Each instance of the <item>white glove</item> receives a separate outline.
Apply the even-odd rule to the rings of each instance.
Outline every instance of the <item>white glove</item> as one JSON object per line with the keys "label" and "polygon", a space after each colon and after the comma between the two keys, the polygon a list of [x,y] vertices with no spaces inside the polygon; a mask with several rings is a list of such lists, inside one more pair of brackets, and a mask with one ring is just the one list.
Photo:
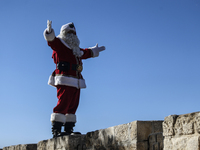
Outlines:
{"label": "white glove", "polygon": [[93,47],[88,48],[91,49],[93,53],[93,57],[95,57],[99,56],[99,52],[103,51],[104,49],[105,51],[105,46],[98,47],[98,43]]}
{"label": "white glove", "polygon": [[47,21],[47,32],[50,33],[51,33],[52,29],[52,25],[51,27],[52,21],[48,20]]}
{"label": "white glove", "polygon": [[47,27],[44,31],[43,33],[45,40],[49,41],[53,41],[55,37],[55,34],[53,29],[52,28],[52,24],[51,26],[52,22],[53,21],[47,20]]}

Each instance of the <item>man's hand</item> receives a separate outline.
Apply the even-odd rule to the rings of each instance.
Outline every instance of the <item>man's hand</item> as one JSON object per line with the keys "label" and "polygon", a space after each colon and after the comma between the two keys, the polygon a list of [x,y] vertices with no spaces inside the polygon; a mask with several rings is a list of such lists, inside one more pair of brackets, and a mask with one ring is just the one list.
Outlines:
{"label": "man's hand", "polygon": [[95,46],[90,48],[91,49],[93,49],[94,51],[94,49],[100,52],[104,50],[105,50],[105,46],[98,47],[98,42]]}
{"label": "man's hand", "polygon": [[91,49],[93,53],[93,57],[98,57],[99,56],[99,52],[103,51],[104,49],[105,51],[105,46],[98,47],[98,44],[97,44],[93,47],[88,48]]}
{"label": "man's hand", "polygon": [[47,28],[45,29],[43,33],[45,40],[47,40],[49,42],[54,40],[55,38],[55,34],[53,29],[51,25],[52,23],[52,21],[48,20],[47,21]]}
{"label": "man's hand", "polygon": [[47,21],[47,32],[50,33],[51,33],[52,29],[52,25],[51,27],[52,21],[48,20]]}

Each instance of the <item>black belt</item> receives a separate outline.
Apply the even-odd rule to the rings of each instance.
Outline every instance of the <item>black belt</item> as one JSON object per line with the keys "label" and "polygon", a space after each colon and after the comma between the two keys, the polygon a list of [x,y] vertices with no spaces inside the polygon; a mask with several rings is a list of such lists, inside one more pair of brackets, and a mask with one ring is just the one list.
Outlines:
{"label": "black belt", "polygon": [[[70,63],[68,62],[60,62],[58,63],[57,64],[57,69],[59,69],[61,71],[69,71],[70,69]],[[75,71],[81,72],[83,69],[82,65],[72,64],[72,68],[71,69]]]}

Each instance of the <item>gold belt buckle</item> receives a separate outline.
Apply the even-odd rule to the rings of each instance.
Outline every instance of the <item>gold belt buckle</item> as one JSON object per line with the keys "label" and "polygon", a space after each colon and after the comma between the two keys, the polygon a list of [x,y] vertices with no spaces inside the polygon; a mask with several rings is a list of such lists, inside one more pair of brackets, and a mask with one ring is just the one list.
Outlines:
{"label": "gold belt buckle", "polygon": [[82,72],[83,68],[81,65],[77,65],[77,68],[76,68],[78,72]]}

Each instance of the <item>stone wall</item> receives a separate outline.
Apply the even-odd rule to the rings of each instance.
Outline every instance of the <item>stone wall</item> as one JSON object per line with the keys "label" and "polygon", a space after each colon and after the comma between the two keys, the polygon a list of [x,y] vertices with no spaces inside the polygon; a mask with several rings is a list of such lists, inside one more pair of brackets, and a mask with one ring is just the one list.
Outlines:
{"label": "stone wall", "polygon": [[148,150],[156,150],[159,146],[163,147],[162,128],[162,121],[133,121],[133,122],[112,127],[105,129],[98,130],[93,132],[89,132],[85,135],[74,135],[59,137],[41,141],[37,144],[17,145],[8,147],[4,147],[3,150]]}
{"label": "stone wall", "polygon": [[37,145],[37,150],[84,150],[86,149],[85,142],[85,135],[70,135],[68,136],[64,136],[56,138],[48,139],[49,140],[40,141]]}
{"label": "stone wall", "polygon": [[164,150],[200,150],[200,112],[195,112],[197,113],[193,113],[181,115],[171,115],[167,117],[165,117],[163,124],[163,136],[165,137],[164,140]]}
{"label": "stone wall", "polygon": [[[150,135],[152,135],[156,133],[162,133],[162,122],[164,121],[135,121],[130,123],[112,127],[109,128],[96,131],[87,133],[86,136],[86,144],[87,150],[147,150],[149,147],[149,150],[153,150],[153,146],[157,139],[152,138],[150,141]],[[162,147],[162,145],[163,139],[161,137],[160,141]]]}
{"label": "stone wall", "polygon": [[180,115],[172,115],[165,117],[164,121],[133,121],[133,122],[116,126],[87,133],[86,135],[66,136],[45,140],[38,142],[40,143],[34,144],[16,145],[14,146],[4,147],[3,150],[164,150],[200,150],[200,112],[196,112],[188,114]]}
{"label": "stone wall", "polygon": [[20,145],[11,146],[7,147],[4,147],[3,150],[37,150],[37,144],[23,144],[25,145],[20,144]]}

